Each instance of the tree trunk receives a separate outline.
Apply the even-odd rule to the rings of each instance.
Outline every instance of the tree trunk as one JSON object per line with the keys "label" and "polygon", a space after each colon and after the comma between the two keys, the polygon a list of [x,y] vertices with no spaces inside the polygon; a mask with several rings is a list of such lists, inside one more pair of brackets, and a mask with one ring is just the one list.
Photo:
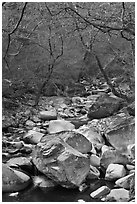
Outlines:
{"label": "tree trunk", "polygon": [[127,101],[130,99],[125,95],[117,91],[113,86],[106,73],[102,66],[100,61],[98,57],[98,56],[95,55],[99,68],[104,77],[104,79],[105,79],[113,94],[116,96],[126,100]]}

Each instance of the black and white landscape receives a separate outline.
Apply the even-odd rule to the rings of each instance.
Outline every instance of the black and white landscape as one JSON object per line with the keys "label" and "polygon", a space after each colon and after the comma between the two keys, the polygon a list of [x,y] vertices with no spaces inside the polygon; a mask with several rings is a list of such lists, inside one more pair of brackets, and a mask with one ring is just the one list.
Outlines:
{"label": "black and white landscape", "polygon": [[135,202],[135,2],[2,2],[2,9],[2,202]]}

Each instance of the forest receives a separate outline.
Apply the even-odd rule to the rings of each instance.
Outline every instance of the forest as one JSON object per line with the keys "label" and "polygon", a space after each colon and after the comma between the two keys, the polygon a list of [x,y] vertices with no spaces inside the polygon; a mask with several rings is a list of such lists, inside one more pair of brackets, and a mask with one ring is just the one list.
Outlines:
{"label": "forest", "polygon": [[16,202],[78,202],[82,201],[89,202],[131,202],[135,202],[135,2],[2,2],[2,183],[3,201]]}

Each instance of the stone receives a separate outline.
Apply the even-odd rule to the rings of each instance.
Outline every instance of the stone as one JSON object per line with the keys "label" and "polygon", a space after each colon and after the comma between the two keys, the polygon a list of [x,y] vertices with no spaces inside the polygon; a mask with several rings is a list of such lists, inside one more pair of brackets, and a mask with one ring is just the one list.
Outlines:
{"label": "stone", "polygon": [[87,176],[87,179],[91,179],[89,180],[95,179],[99,179],[100,174],[99,170],[95,167],[91,165],[90,166],[90,170]]}
{"label": "stone", "polygon": [[22,190],[26,188],[31,182],[31,180],[29,176],[22,172],[15,170],[11,168],[6,164],[2,164],[2,192],[14,192]]}
{"label": "stone", "polygon": [[57,114],[55,110],[51,111],[41,111],[39,114],[39,118],[45,121],[46,120],[56,120],[57,118]]}
{"label": "stone", "polygon": [[75,129],[75,127],[71,122],[64,120],[52,120],[54,121],[50,121],[49,124],[48,132],[51,134],[51,133],[55,133],[67,130],[71,130]]}
{"label": "stone", "polygon": [[91,197],[94,198],[100,198],[105,196],[110,193],[110,189],[106,186],[102,186],[95,191],[90,194]]}
{"label": "stone", "polygon": [[7,161],[7,165],[11,166],[9,167],[15,167],[13,166],[17,167],[15,166],[19,167],[24,170],[28,171],[32,171],[33,169],[33,165],[31,161],[31,158],[21,157],[14,157],[16,158],[12,158]]}
{"label": "stone", "polygon": [[101,153],[103,156],[104,152],[105,152],[109,150],[113,150],[113,148],[109,146],[105,145],[104,144],[101,148]]}
{"label": "stone", "polygon": [[23,138],[24,142],[32,144],[36,144],[39,143],[39,142],[43,136],[44,134],[33,130],[29,130],[27,134],[25,134],[25,136]]}
{"label": "stone", "polygon": [[130,188],[131,179],[133,178],[135,174],[133,173],[131,174],[130,174],[126,176],[119,179],[115,182],[116,186],[117,187],[121,187],[125,189],[129,190]]}
{"label": "stone", "polygon": [[127,149],[127,146],[135,143],[135,119],[132,117],[126,119],[125,120],[113,128],[110,129],[112,130],[107,130],[105,133],[106,138],[111,145],[115,148],[126,153]]}
{"label": "stone", "polygon": [[129,191],[125,189],[121,188],[119,189],[112,189],[111,191],[106,197],[105,201],[110,202],[128,202],[129,198]]}
{"label": "stone", "polygon": [[34,127],[35,125],[35,123],[33,121],[29,120],[26,121],[26,126]]}
{"label": "stone", "polygon": [[80,97],[72,97],[72,103],[79,103],[77,104],[83,103],[83,99]]}
{"label": "stone", "polygon": [[34,186],[36,186],[42,189],[43,190],[48,188],[52,188],[56,186],[57,184],[45,176],[41,175],[43,176],[35,176],[33,179]]}
{"label": "stone", "polygon": [[36,145],[32,155],[34,164],[40,172],[41,172],[47,176],[47,177],[55,182],[60,185],[67,188],[76,188],[80,186],[84,181],[90,169],[90,163],[89,159],[86,155],[81,153],[75,149],[73,148],[61,139],[59,138],[54,139],[47,142],[42,142]]}
{"label": "stone", "polygon": [[134,102],[129,105],[128,104],[127,110],[130,115],[135,116],[135,100]]}
{"label": "stone", "polygon": [[97,144],[104,144],[105,143],[103,138],[102,137],[96,130],[94,127],[88,127],[88,125],[84,125],[82,126],[78,129],[75,131],[85,136],[91,143],[95,144],[99,143]]}
{"label": "stone", "polygon": [[129,163],[129,158],[125,155],[121,154],[119,151],[115,150],[108,150],[104,152],[101,157],[100,164],[100,165],[106,169],[107,169],[108,165],[112,163],[116,163],[125,165]]}
{"label": "stone", "polygon": [[80,152],[85,154],[86,153],[90,152],[92,147],[92,145],[82,134],[74,132],[75,131],[63,131],[58,133],[52,134],[51,134],[43,136],[40,142],[46,143],[51,140],[58,138],[62,140],[72,147]]}
{"label": "stone", "polygon": [[111,164],[113,163],[109,164],[109,165],[106,171],[105,178],[107,180],[116,180],[116,179],[124,177],[126,174],[126,170],[123,165],[119,164]]}
{"label": "stone", "polygon": [[135,170],[135,165],[127,164],[126,163],[126,167],[128,171],[133,170]]}
{"label": "stone", "polygon": [[135,158],[135,144],[131,144],[127,146],[127,150],[129,155],[132,160],[136,159]]}
{"label": "stone", "polygon": [[97,99],[96,101],[89,109],[88,115],[87,115],[89,119],[99,119],[103,118],[108,117],[119,111],[122,107],[122,104],[123,100],[118,98],[114,98],[107,95],[108,94],[104,94],[98,98]]}
{"label": "stone", "polygon": [[95,167],[99,167],[100,165],[100,158],[96,155],[92,154],[90,157],[90,164]]}

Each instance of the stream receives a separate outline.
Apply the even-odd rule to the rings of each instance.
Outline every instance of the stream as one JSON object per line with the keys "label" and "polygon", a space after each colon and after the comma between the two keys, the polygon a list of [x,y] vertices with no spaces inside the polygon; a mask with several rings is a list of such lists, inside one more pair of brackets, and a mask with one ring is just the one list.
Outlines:
{"label": "stream", "polygon": [[98,199],[93,199],[90,197],[90,193],[102,186],[105,185],[109,186],[111,189],[113,186],[113,184],[105,181],[101,179],[93,181],[93,179],[91,184],[90,182],[90,188],[83,192],[81,192],[77,189],[68,189],[61,187],[60,186],[49,189],[45,189],[45,190],[38,188],[40,187],[35,187],[32,185],[27,188],[24,190],[17,193],[3,193],[2,196],[2,202],[77,202],[80,200],[82,200],[86,202],[98,202],[102,201]]}

